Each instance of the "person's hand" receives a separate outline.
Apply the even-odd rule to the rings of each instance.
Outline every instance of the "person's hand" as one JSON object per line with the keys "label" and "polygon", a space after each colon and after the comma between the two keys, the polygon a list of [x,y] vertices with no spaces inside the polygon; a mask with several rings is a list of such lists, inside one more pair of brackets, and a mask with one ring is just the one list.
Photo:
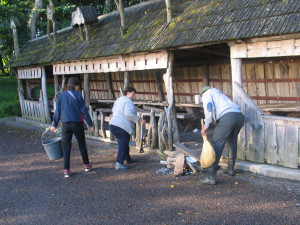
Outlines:
{"label": "person's hand", "polygon": [[53,126],[51,126],[50,129],[51,132],[55,132],[56,128]]}
{"label": "person's hand", "polygon": [[206,135],[206,133],[208,129],[209,128],[204,125],[201,130],[201,134],[202,136]]}
{"label": "person's hand", "polygon": [[90,127],[89,130],[90,133],[93,133],[94,131],[93,127]]}
{"label": "person's hand", "polygon": [[146,124],[146,121],[142,119],[140,119],[139,122],[144,125]]}

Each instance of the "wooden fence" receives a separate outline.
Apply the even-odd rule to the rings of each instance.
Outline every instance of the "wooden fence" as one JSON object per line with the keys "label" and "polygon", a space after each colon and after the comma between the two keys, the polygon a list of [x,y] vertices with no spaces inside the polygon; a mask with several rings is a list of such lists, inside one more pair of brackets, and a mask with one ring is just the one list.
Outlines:
{"label": "wooden fence", "polygon": [[245,124],[240,133],[238,147],[238,159],[281,165],[292,168],[298,168],[300,164],[300,119],[296,118],[269,116],[263,114],[263,113],[256,104],[241,87],[239,84],[235,83],[237,89],[239,94],[235,100],[235,101],[241,108],[245,116]]}

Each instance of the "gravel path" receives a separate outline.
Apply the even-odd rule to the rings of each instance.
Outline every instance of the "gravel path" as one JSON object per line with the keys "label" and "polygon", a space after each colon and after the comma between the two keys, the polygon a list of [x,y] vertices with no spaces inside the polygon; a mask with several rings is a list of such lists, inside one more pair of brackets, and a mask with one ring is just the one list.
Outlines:
{"label": "gravel path", "polygon": [[286,180],[275,179],[240,171],[239,175],[232,178],[219,171],[217,176],[218,186],[204,186],[199,183],[199,177],[204,175],[191,175],[175,178],[172,174],[163,176],[156,174],[155,170],[162,167],[159,163],[160,158],[155,154],[140,154],[133,150],[132,157],[140,161],[127,171],[115,171],[114,166],[116,155],[116,145],[88,140],[88,144],[90,159],[94,166],[94,170],[89,173],[84,172],[78,148],[74,143],[71,160],[71,168],[74,173],[68,180],[63,177],[63,160],[49,161],[45,153],[40,138],[43,130],[26,126],[20,127],[13,123],[2,123],[0,131],[0,224],[56,224],[112,224],[116,225],[131,224],[262,224],[300,224],[300,183]]}

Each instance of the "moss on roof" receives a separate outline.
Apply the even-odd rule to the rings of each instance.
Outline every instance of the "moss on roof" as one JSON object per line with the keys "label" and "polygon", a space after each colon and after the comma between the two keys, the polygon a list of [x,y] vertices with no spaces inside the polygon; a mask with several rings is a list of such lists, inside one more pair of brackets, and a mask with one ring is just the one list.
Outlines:
{"label": "moss on roof", "polygon": [[18,67],[73,60],[88,59],[99,57],[148,51],[190,45],[214,42],[221,42],[229,40],[297,33],[300,33],[300,0],[294,0],[188,0],[184,1],[180,0],[173,0],[173,19],[169,26],[166,22],[166,11],[165,0],[154,0],[126,8],[125,15],[127,32],[122,38],[120,35],[120,22],[119,13],[115,12],[99,17],[98,23],[93,24],[90,28],[90,41],[81,41],[78,32],[78,27],[72,27],[59,31],[57,37],[57,41],[53,50],[46,36],[30,41],[21,49],[20,54],[17,58],[13,58],[10,62],[10,67]]}

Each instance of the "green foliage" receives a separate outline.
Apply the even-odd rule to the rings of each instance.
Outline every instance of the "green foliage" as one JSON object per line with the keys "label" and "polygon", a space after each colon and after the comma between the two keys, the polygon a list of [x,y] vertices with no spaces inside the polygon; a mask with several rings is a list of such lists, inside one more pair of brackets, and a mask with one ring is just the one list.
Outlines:
{"label": "green foliage", "polygon": [[0,77],[0,118],[5,117],[16,116],[20,116],[21,114],[17,90],[17,81],[15,77]]}
{"label": "green foliage", "polygon": [[[47,94],[48,98],[54,98],[55,92],[54,85],[52,84],[47,84]],[[40,96],[40,94],[41,86],[39,85],[35,87],[31,90],[31,94],[33,98],[39,98]]]}

